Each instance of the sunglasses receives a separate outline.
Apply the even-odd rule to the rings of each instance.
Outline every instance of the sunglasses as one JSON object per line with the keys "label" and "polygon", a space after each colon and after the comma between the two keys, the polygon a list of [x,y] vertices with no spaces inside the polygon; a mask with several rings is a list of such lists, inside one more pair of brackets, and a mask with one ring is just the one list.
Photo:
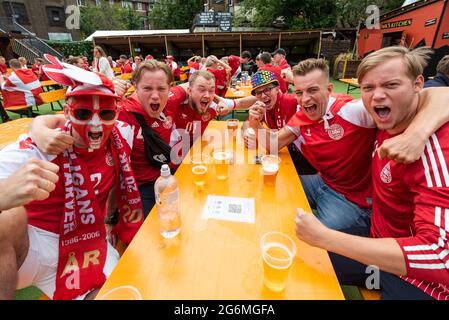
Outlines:
{"label": "sunglasses", "polygon": [[[73,116],[78,120],[83,121],[87,121],[92,119],[94,112],[93,110],[89,109],[74,109],[72,112]],[[114,110],[106,109],[104,110],[99,110],[98,114],[101,120],[106,121],[110,121],[115,119],[118,110]]]}
{"label": "sunglasses", "polygon": [[263,93],[264,94],[267,95],[270,91],[276,87],[278,86],[270,86],[262,90],[258,91],[255,92],[255,96],[257,97],[261,97]]}

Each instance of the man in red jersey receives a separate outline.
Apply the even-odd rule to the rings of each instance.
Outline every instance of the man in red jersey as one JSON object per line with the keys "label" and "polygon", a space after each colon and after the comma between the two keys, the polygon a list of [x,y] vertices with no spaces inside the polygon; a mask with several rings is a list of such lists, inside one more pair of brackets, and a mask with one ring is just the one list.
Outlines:
{"label": "man in red jersey", "polygon": [[280,67],[282,71],[283,70],[286,69],[290,69],[291,67],[288,63],[286,59],[286,53],[284,49],[280,48],[279,48],[272,53],[273,57],[273,64]]}
{"label": "man in red jersey", "polygon": [[[271,141],[276,141],[278,148],[294,143],[304,156],[318,171],[320,175],[301,175],[300,178],[310,205],[314,209],[319,220],[329,228],[337,230],[344,230],[356,227],[367,230],[370,224],[371,200],[372,194],[371,171],[371,159],[374,146],[376,130],[374,122],[360,100],[354,100],[346,95],[331,95],[333,86],[329,82],[329,69],[325,61],[321,59],[306,59],[293,68],[296,94],[301,109],[290,120],[285,127],[278,131],[269,133],[265,140],[263,136],[259,141],[269,147]],[[429,120],[420,121],[417,126],[409,128],[418,136],[427,138],[427,131],[421,132],[423,126],[427,126],[431,129],[438,127],[440,119],[435,119],[434,110],[426,108]],[[264,114],[256,115],[250,115],[250,125],[258,132],[259,122]],[[439,102],[438,109],[444,110],[443,103]],[[408,138],[407,143],[415,142],[414,138]]]}
{"label": "man in red jersey", "polygon": [[[374,156],[372,160],[373,206],[371,233],[371,238],[351,235],[331,230],[325,227],[312,215],[298,208],[296,232],[299,238],[311,244],[335,253],[330,255],[341,284],[372,285],[367,277],[372,276],[372,267],[368,270],[367,266],[376,266],[381,270],[377,281],[380,285],[382,299],[430,299],[449,300],[449,263],[447,235],[449,228],[449,176],[447,166],[449,159],[449,125],[445,122],[425,143],[425,148],[418,160],[409,164],[400,164],[394,161]],[[376,147],[382,144],[385,140],[398,135],[409,129],[418,116],[420,95],[424,82],[422,74],[431,53],[430,49],[422,48],[411,50],[404,47],[389,47],[377,51],[367,56],[359,66],[358,75],[365,107],[377,125]]]}
{"label": "man in red jersey", "polygon": [[266,70],[274,73],[279,84],[281,92],[283,93],[287,92],[288,86],[287,88],[287,84],[283,78],[281,73],[282,69],[278,66],[273,65],[272,63],[272,59],[271,54],[267,52],[263,52],[260,56],[260,60],[262,64],[263,65],[258,68],[258,71]]}
{"label": "man in red jersey", "polygon": [[[251,79],[252,85],[252,93],[258,101],[249,108],[250,118],[257,118],[261,123],[265,123],[268,128],[274,130],[279,130],[285,127],[288,122],[295,114],[299,110],[297,98],[295,94],[282,93],[279,89],[279,83],[276,78],[274,73],[266,70],[255,72]],[[302,175],[317,174],[316,170],[304,157],[294,144],[289,144],[288,148],[298,174]],[[236,100],[238,110],[241,108],[240,103],[241,98]],[[248,125],[248,120],[243,126],[245,129]],[[245,132],[244,130],[244,138],[246,139]]]}
{"label": "man in red jersey", "polygon": [[211,55],[211,56],[207,57],[205,64],[207,71],[214,75],[215,78],[216,94],[221,97],[225,96],[227,89],[226,83],[229,75],[231,71],[231,67],[224,62],[220,60],[215,56]]}
{"label": "man in red jersey", "polygon": [[48,199],[41,201],[34,201],[25,206],[28,217],[28,226],[29,248],[21,248],[27,252],[26,258],[19,270],[18,288],[35,285],[52,299],[73,299],[92,298],[114,268],[118,260],[118,253],[106,240],[105,218],[107,199],[115,194],[120,214],[119,221],[113,233],[117,233],[123,242],[129,243],[143,221],[143,217],[139,194],[133,173],[130,168],[129,156],[132,143],[132,131],[128,125],[116,122],[117,114],[116,96],[112,82],[103,76],[89,72],[68,64],[62,63],[56,58],[46,55],[51,64],[43,67],[45,73],[53,80],[63,85],[70,86],[66,95],[65,115],[68,121],[61,130],[71,135],[74,140],[74,145],[58,156],[52,156],[42,153],[36,146],[31,138],[24,136],[0,152],[0,179],[6,178],[18,169],[20,165],[31,158],[35,158],[48,161],[59,166],[59,179]]}

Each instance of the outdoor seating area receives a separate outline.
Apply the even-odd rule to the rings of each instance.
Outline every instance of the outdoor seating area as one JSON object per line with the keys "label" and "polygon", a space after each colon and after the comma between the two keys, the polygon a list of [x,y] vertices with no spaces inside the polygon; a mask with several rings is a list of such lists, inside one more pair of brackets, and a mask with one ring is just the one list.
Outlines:
{"label": "outdoor seating area", "polygon": [[[232,315],[265,317],[288,318],[305,312],[298,301],[336,301],[339,307],[344,300],[449,300],[449,123],[449,3],[443,0],[414,0],[385,2],[373,12],[375,26],[371,25],[364,3],[333,1],[311,2],[271,0],[274,6],[248,0],[185,2],[178,0],[87,1],[75,3],[83,24],[76,32],[61,25],[64,11],[53,3],[24,1],[0,5],[0,39],[0,190],[0,300],[144,300],[153,302],[149,309],[152,316],[164,305],[172,318],[188,316],[215,317],[217,303]],[[35,25],[35,17],[24,17],[28,10],[41,17],[40,6],[45,6],[49,25],[32,33],[19,23]],[[315,311],[327,304],[311,304]]]}

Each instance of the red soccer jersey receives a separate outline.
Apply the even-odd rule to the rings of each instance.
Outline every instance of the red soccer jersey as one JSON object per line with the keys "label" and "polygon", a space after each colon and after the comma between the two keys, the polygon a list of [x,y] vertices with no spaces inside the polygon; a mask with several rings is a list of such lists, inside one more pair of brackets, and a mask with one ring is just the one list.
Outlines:
{"label": "red soccer jersey", "polygon": [[299,138],[294,142],[306,159],[319,171],[324,181],[330,188],[343,195],[350,201],[362,208],[370,208],[372,193],[371,170],[371,161],[375,138],[375,125],[371,117],[365,109],[361,100],[349,101],[351,97],[342,95],[330,98],[325,116],[318,122],[311,122],[300,109],[286,126]]}
{"label": "red soccer jersey", "polygon": [[[445,125],[431,136],[421,157],[418,161],[408,165],[398,164],[388,159],[380,160],[377,156],[373,157],[372,175],[373,179],[373,201],[372,228],[371,232],[373,237],[382,237],[395,238],[403,252],[408,275],[401,278],[417,287],[434,298],[441,300],[449,300],[449,248],[447,237],[449,230],[449,176],[447,164],[449,160],[449,123]],[[386,131],[379,131],[377,137],[377,145],[381,145],[383,141],[391,137]]]}
{"label": "red soccer jersey", "polygon": [[228,64],[231,68],[231,76],[233,76],[236,72],[240,66],[240,58],[239,56],[231,55],[228,58]]}
{"label": "red soccer jersey", "polygon": [[172,111],[169,103],[161,115],[161,118],[157,119],[149,117],[140,104],[135,95],[132,95],[126,100],[118,104],[123,108],[119,115],[119,120],[130,124],[134,131],[134,137],[133,146],[131,154],[131,164],[138,186],[142,185],[142,184],[154,181],[160,176],[160,169],[151,165],[148,161],[145,154],[145,147],[141,128],[138,122],[134,117],[133,112],[139,113],[143,115],[147,125],[150,127],[168,144],[170,143],[170,139],[173,127],[173,109]]}
{"label": "red soccer jersey", "polygon": [[265,64],[265,65],[259,68],[258,71],[266,70],[274,73],[279,83],[280,89],[282,93],[286,93],[288,88],[286,83],[282,77],[281,74],[282,69],[280,67],[271,65],[272,64]]}
{"label": "red soccer jersey", "polygon": [[[85,150],[77,153],[87,166],[91,181],[99,202],[99,206],[102,210],[106,210],[106,203],[109,193],[116,183],[115,178],[115,167],[109,143],[103,148],[90,153]],[[58,171],[59,179],[54,190],[46,200],[32,202],[26,206],[28,217],[28,223],[34,226],[54,233],[59,234],[61,226],[61,219],[64,215],[65,195],[63,170]],[[14,173],[21,165],[29,159],[34,158],[50,161],[61,167],[61,157],[45,155],[33,144],[31,138],[23,134],[17,142],[8,146],[0,152],[0,179],[3,179]],[[132,130],[127,124],[119,123],[119,130],[131,148],[132,142]]]}
{"label": "red soccer jersey", "polygon": [[4,75],[6,75],[7,71],[7,65],[5,64],[0,64],[0,73]]}
{"label": "red soccer jersey", "polygon": [[215,78],[216,91],[215,89],[216,94],[222,97],[224,97],[226,93],[227,89],[226,84],[226,76],[227,74],[225,69],[213,69],[207,68],[207,71],[213,74]]}
{"label": "red soccer jersey", "polygon": [[286,60],[287,59],[282,59],[279,65],[279,66],[281,69],[282,70],[289,68],[291,68],[291,67]]}
{"label": "red soccer jersey", "polygon": [[271,109],[266,111],[264,117],[264,121],[270,129],[280,129],[284,127],[288,122],[291,118],[299,109],[297,101],[295,94],[286,94],[279,92],[277,96],[277,100],[275,106]]}
{"label": "red soccer jersey", "polygon": [[202,115],[195,111],[189,103],[185,90],[179,87],[172,87],[169,103],[173,105],[175,124],[178,134],[180,129],[186,130],[189,134],[190,138],[190,144],[192,146],[194,137],[200,136],[205,130],[211,120],[217,116],[217,105],[213,101],[206,113]]}
{"label": "red soccer jersey", "polygon": [[132,64],[128,62],[125,63],[125,64],[121,66],[122,74],[126,74],[134,72],[133,71]]}

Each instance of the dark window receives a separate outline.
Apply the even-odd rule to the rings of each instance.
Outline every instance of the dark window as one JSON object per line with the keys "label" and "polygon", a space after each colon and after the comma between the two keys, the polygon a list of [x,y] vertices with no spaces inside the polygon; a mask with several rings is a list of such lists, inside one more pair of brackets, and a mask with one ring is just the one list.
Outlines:
{"label": "dark window", "polygon": [[213,0],[213,3],[216,4],[224,4],[224,0]]}
{"label": "dark window", "polygon": [[29,20],[25,5],[25,4],[21,3],[17,3],[9,1],[3,1],[3,8],[7,17],[14,17],[19,24],[25,24],[23,25],[29,24]]}
{"label": "dark window", "polygon": [[387,33],[383,35],[382,44],[382,48],[386,47],[399,45],[403,36],[403,31],[399,32]]}
{"label": "dark window", "polygon": [[65,13],[63,8],[59,7],[47,6],[46,8],[49,26],[64,26],[65,24]]}

